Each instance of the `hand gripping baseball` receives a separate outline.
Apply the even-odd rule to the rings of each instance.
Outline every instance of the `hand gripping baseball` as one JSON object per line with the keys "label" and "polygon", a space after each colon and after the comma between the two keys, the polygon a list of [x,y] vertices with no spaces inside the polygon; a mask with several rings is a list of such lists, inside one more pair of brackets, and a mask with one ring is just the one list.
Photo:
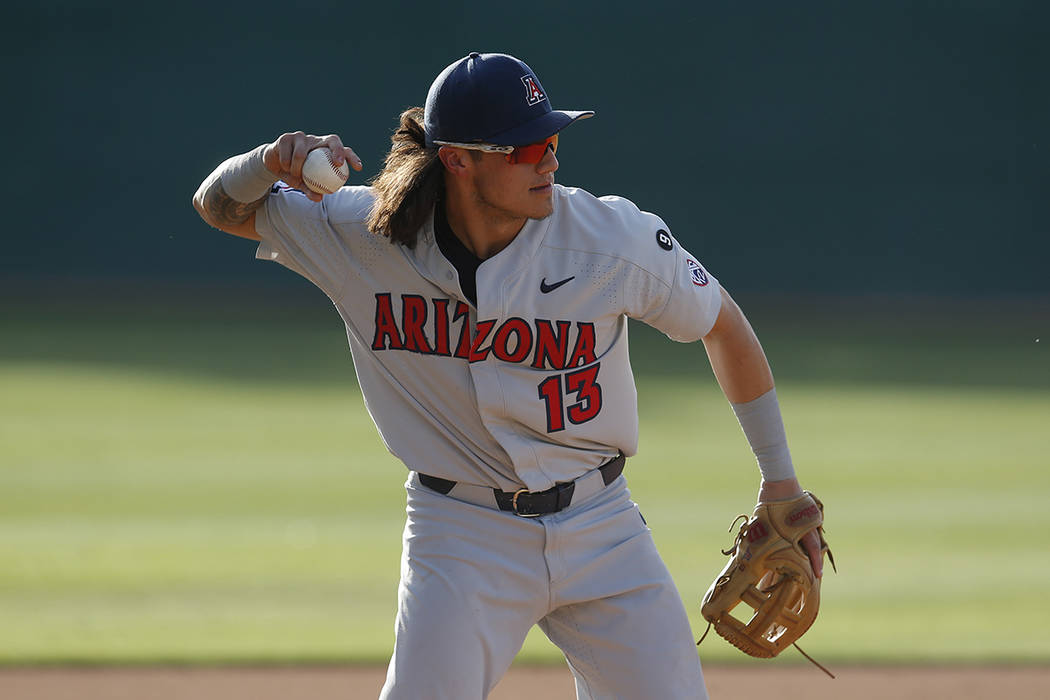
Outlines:
{"label": "hand gripping baseball", "polygon": [[303,165],[311,151],[321,148],[328,148],[332,153],[332,161],[335,166],[341,166],[346,162],[356,171],[361,171],[363,167],[361,160],[351,148],[344,146],[338,135],[319,136],[309,135],[299,131],[283,134],[263,151],[263,164],[278,177],[292,187],[302,190],[307,197],[314,201],[320,201],[324,195],[306,187],[303,178]]}
{"label": "hand gripping baseball", "polygon": [[[801,544],[803,537],[814,530],[818,535],[822,552],[826,550],[834,569],[834,560],[823,537],[823,504],[808,491],[791,500],[759,503],[750,518],[741,514],[734,523],[743,520],[731,549],[723,550],[731,559],[703,597],[701,613],[718,634],[749,655],[764,658],[776,657],[786,646],[794,644],[812,625],[818,613],[821,577],[815,573],[809,556]],[[750,615],[735,617],[731,613],[742,602]],[[809,659],[828,674],[834,676],[799,649]]]}

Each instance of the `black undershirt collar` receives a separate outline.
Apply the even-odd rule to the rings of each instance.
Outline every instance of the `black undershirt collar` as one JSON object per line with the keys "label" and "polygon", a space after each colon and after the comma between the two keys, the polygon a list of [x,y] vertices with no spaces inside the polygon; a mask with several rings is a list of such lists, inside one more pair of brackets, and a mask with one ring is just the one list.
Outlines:
{"label": "black undershirt collar", "polygon": [[476,274],[482,260],[473,254],[454,234],[448,222],[443,201],[439,200],[435,205],[434,220],[435,239],[442,253],[458,272],[460,285],[464,295],[477,308]]}

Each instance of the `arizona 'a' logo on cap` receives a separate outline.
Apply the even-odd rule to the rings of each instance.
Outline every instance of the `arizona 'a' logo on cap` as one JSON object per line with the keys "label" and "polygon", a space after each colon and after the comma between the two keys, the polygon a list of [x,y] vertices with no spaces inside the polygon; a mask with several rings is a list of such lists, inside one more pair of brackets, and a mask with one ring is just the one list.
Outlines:
{"label": "arizona 'a' logo on cap", "polygon": [[536,79],[531,75],[526,75],[520,78],[526,89],[526,98],[529,105],[534,105],[547,99],[546,96],[540,88]]}

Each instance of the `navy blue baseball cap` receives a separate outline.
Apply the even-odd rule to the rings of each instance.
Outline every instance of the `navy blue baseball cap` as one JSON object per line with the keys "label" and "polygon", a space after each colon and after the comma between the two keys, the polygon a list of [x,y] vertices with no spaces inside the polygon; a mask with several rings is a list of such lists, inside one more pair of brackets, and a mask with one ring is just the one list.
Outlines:
{"label": "navy blue baseball cap", "polygon": [[536,75],[523,61],[505,54],[474,52],[443,69],[429,89],[424,112],[424,125],[427,147],[433,147],[436,141],[459,143],[483,142],[496,145],[517,146],[531,144],[546,139],[576,120],[593,116],[594,111],[572,111],[554,110]]}

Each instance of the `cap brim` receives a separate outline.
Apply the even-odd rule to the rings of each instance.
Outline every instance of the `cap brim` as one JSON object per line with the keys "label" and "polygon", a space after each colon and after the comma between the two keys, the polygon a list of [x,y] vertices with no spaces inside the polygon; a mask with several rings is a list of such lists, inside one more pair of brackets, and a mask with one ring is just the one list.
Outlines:
{"label": "cap brim", "polygon": [[497,145],[507,145],[514,146],[531,144],[543,140],[560,131],[573,122],[594,116],[594,111],[576,111],[552,110],[531,121],[509,130],[487,137],[483,141]]}

